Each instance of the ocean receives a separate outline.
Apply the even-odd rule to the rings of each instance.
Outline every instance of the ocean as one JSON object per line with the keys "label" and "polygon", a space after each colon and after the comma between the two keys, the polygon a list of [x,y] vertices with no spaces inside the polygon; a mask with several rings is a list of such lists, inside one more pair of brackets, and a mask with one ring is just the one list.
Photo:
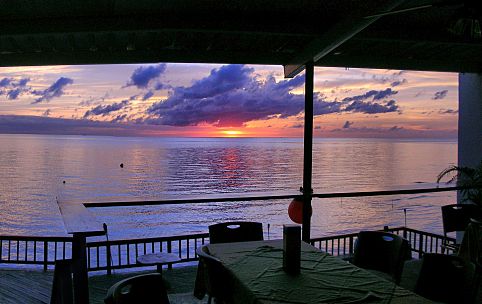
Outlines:
{"label": "ocean", "polygon": [[[44,135],[1,135],[0,136],[0,206],[1,210],[0,235],[28,235],[59,236],[66,235],[56,202],[92,202],[146,200],[161,200],[166,197],[193,195],[250,193],[255,192],[297,191],[302,184],[303,160],[303,139],[295,138],[156,138]],[[313,148],[313,187],[315,193],[380,189],[434,183],[439,172],[457,161],[457,140],[355,139],[317,139]],[[100,221],[108,224],[111,239],[180,235],[207,231],[208,224],[230,220],[250,220],[263,222],[266,234],[269,224],[271,238],[282,237],[282,224],[291,223],[287,211],[290,200],[235,202],[131,207],[93,208],[89,209]],[[412,195],[313,200],[312,237],[354,232],[364,229],[380,229],[386,225],[395,227],[406,224],[410,227],[437,233],[442,233],[440,206],[456,202],[455,192],[443,192]]]}

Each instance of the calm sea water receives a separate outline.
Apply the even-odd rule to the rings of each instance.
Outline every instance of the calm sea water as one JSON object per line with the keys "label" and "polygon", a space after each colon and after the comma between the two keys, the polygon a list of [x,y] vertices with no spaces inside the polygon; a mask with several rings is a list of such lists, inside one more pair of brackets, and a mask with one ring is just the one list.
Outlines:
{"label": "calm sea water", "polygon": [[[297,190],[302,184],[303,139],[278,138],[245,139],[239,138],[127,138],[83,136],[0,135],[0,234],[31,235],[66,235],[56,201],[105,201],[162,199],[168,196],[200,195],[216,193],[235,193]],[[457,159],[457,141],[438,141],[371,139],[315,139],[313,153],[313,189],[318,192],[367,190],[434,182],[438,173]],[[287,216],[288,199],[279,201],[193,204],[143,207],[95,208],[89,210],[109,226],[112,239],[154,236],[179,235],[194,232],[207,232],[207,226],[216,222],[228,220],[251,220],[263,222],[266,228],[270,224],[270,237],[280,237],[282,224],[291,222]],[[314,199],[313,206],[312,236],[319,236],[399,225],[404,225],[404,209],[407,210],[407,226],[439,233],[442,231],[440,205],[455,203],[455,192],[434,194],[336,199]]]}

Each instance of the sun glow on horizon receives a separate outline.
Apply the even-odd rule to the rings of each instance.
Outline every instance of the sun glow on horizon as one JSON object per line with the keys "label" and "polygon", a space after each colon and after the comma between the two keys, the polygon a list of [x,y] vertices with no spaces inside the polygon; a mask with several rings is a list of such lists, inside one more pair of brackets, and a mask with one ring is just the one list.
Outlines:
{"label": "sun glow on horizon", "polygon": [[240,137],[244,135],[244,132],[237,130],[222,130],[221,133],[223,137]]}

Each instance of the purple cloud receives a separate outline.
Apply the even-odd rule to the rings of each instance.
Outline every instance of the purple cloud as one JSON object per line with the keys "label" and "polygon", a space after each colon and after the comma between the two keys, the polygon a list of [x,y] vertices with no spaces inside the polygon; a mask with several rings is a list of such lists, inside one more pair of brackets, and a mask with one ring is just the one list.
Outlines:
{"label": "purple cloud", "polygon": [[136,69],[131,76],[129,81],[126,86],[135,86],[140,89],[144,89],[148,87],[149,83],[153,80],[157,78],[163,73],[164,73],[166,69],[166,63],[162,63],[157,65],[144,67],[142,66]]}
{"label": "purple cloud", "polygon": [[99,105],[92,109],[85,112],[84,117],[85,118],[89,117],[90,116],[105,116],[113,112],[118,111],[129,105],[129,100],[123,100],[123,101],[109,105]]}
{"label": "purple cloud", "polygon": [[392,127],[388,130],[392,132],[395,131],[399,131],[404,129],[403,127],[399,127],[395,125],[395,126]]}
{"label": "purple cloud", "polygon": [[199,99],[213,97],[226,93],[231,92],[255,85],[251,75],[254,69],[245,67],[244,65],[227,65],[217,69],[211,70],[210,75],[202,79],[195,82],[192,86],[187,88],[183,87],[178,87],[174,89],[174,97],[180,96],[191,99]]}
{"label": "purple cloud", "polygon": [[437,113],[442,114],[452,114],[454,115],[459,113],[459,111],[458,110],[448,109],[444,110],[442,109]]}
{"label": "purple cloud", "polygon": [[13,100],[17,99],[18,97],[23,91],[21,88],[15,88],[17,89],[9,90],[6,95],[8,99]]}
{"label": "purple cloud", "polygon": [[[254,74],[254,70],[243,65],[227,65],[211,71],[209,75],[195,82],[190,87],[177,87],[173,88],[167,99],[153,104],[147,109],[148,118],[144,122],[151,124],[178,126],[194,126],[202,123],[206,123],[221,127],[226,126],[240,127],[249,121],[273,118],[285,118],[297,115],[304,111],[304,94],[294,94],[292,90],[303,85],[305,81],[304,74],[288,80],[276,81],[273,76],[269,76],[265,79],[258,79]],[[345,98],[343,102],[333,101],[327,101],[322,94],[315,92],[313,96],[314,116],[341,112],[384,113],[397,111],[398,107],[394,101],[373,102],[398,93],[389,88],[385,90],[377,91],[370,91],[363,95]],[[362,102],[368,98],[372,102]]]}
{"label": "purple cloud", "polygon": [[30,88],[26,86],[27,84],[30,80],[30,78],[22,78],[18,81],[17,82],[15,78],[4,78],[0,80],[0,95],[4,95],[10,100],[15,100],[21,95],[25,93],[29,92]]}
{"label": "purple cloud", "polygon": [[[301,113],[304,109],[304,96],[290,93],[292,89],[298,87],[304,83],[304,77],[300,76],[287,80],[276,82],[273,77],[269,77],[264,81],[259,81],[252,75],[254,70],[243,65],[228,65],[217,69],[213,69],[208,76],[195,82],[191,87],[176,87],[167,100],[154,103],[146,112],[152,116],[145,122],[153,124],[180,126],[193,126],[204,122],[218,126],[241,126],[248,121],[266,119],[273,117],[285,118]],[[316,115],[337,112],[340,108],[340,104],[335,102],[326,102],[321,99],[321,94],[315,93],[314,111]]]}
{"label": "purple cloud", "polygon": [[24,78],[20,80],[17,85],[21,87],[26,86],[27,84],[30,80],[30,78]]}
{"label": "purple cloud", "polygon": [[388,88],[384,90],[371,90],[365,93],[365,94],[353,96],[351,97],[347,97],[342,100],[343,102],[358,101],[366,100],[371,98],[373,101],[377,100],[381,100],[396,94],[398,93],[398,91],[394,91],[390,88]]}
{"label": "purple cloud", "polygon": [[153,96],[154,94],[154,92],[152,91],[148,91],[142,98],[143,101],[147,100]]}
{"label": "purple cloud", "polygon": [[63,89],[68,85],[73,83],[73,80],[69,78],[65,77],[61,77],[53,84],[48,88],[46,90],[40,91],[33,91],[31,92],[35,95],[41,96],[30,103],[33,104],[39,103],[45,101],[47,102],[56,97],[61,97],[64,93]]}
{"label": "purple cloud", "polygon": [[6,78],[6,77],[0,80],[0,88],[4,88],[10,85],[13,80],[14,82],[14,78]]}
{"label": "purple cloud", "polygon": [[371,102],[355,101],[348,105],[345,109],[345,111],[362,113],[369,114],[376,114],[380,113],[399,112],[399,106],[397,105],[395,100],[391,100],[383,104]]}
{"label": "purple cloud", "polygon": [[126,120],[127,116],[127,114],[124,114],[116,116],[113,120],[111,120],[112,123],[116,123],[121,122]]}
{"label": "purple cloud", "polygon": [[441,91],[435,92],[434,96],[431,98],[434,100],[439,100],[443,99],[447,96],[448,90],[443,90]]}
{"label": "purple cloud", "polygon": [[408,80],[404,78],[404,79],[393,81],[390,85],[391,87],[395,87],[406,83],[407,81]]}
{"label": "purple cloud", "polygon": [[346,121],[343,126],[343,129],[347,129],[351,127],[350,126],[354,124],[354,122]]}

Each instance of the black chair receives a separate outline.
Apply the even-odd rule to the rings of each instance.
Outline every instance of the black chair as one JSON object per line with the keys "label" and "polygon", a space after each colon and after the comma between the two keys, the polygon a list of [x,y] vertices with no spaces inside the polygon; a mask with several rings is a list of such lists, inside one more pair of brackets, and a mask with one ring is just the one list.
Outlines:
{"label": "black chair", "polygon": [[161,275],[157,273],[153,273],[151,274],[144,274],[125,279],[116,283],[108,291],[108,293],[103,303],[110,304],[130,304],[145,303],[170,304],[168,297]]}
{"label": "black chair", "polygon": [[230,297],[227,291],[230,290],[229,285],[229,279],[227,271],[219,260],[215,257],[210,255],[206,246],[201,247],[196,249],[196,253],[199,258],[198,275],[197,280],[203,280],[205,290],[208,295],[208,304],[210,304],[213,298],[215,298],[217,303],[230,303],[229,299]]}
{"label": "black chair", "polygon": [[466,229],[461,243],[458,250],[457,255],[478,265],[482,265],[482,222],[474,219],[471,219]]}
{"label": "black chair", "polygon": [[466,228],[469,223],[471,218],[479,220],[482,218],[482,213],[481,209],[477,206],[472,204],[452,204],[450,205],[446,205],[441,207],[443,224],[444,236],[441,247],[442,249],[442,253],[445,253],[445,250],[450,250],[454,252],[458,252],[459,245],[453,243],[449,241],[448,237],[448,233],[461,231],[465,231]]}
{"label": "black chair", "polygon": [[209,226],[210,244],[221,243],[239,242],[248,241],[258,241],[263,240],[263,232],[262,223],[256,222],[250,222],[238,221],[234,222],[227,222],[215,224]]}
{"label": "black chair", "polygon": [[478,285],[476,277],[476,266],[469,261],[456,256],[450,255],[428,253],[423,256],[420,274],[415,287],[415,292],[420,295],[431,300],[446,303],[458,303],[463,304],[474,303],[477,291]]}
{"label": "black chair", "polygon": [[391,233],[379,231],[361,231],[358,235],[358,239],[355,245],[352,263],[359,267],[380,272],[384,274],[388,274],[390,279],[397,284],[399,284],[405,260],[410,257],[410,247],[408,241],[402,237]]}

